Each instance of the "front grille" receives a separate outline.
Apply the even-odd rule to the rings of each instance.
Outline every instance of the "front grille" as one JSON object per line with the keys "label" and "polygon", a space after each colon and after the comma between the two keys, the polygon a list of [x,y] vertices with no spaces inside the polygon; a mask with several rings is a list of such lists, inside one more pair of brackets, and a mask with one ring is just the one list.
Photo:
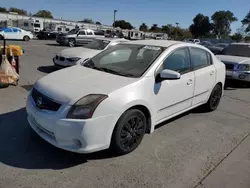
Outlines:
{"label": "front grille", "polygon": [[225,64],[226,68],[226,70],[233,70],[234,68],[234,64]]}
{"label": "front grille", "polygon": [[59,57],[60,62],[61,61],[64,61],[66,59],[63,57]]}
{"label": "front grille", "polygon": [[58,102],[55,102],[48,97],[44,95],[34,88],[33,87],[32,93],[32,97],[37,107],[37,108],[42,109],[50,110],[52,111],[56,111],[60,108],[61,104],[57,103]]}

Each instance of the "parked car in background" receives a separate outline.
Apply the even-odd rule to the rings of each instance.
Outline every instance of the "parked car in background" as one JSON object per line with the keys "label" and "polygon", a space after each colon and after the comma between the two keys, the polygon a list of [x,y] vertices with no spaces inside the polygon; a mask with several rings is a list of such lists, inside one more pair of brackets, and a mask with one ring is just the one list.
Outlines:
{"label": "parked car in background", "polygon": [[215,54],[215,55],[220,53],[223,49],[229,45],[230,44],[224,43],[219,43],[212,45],[206,47],[211,51]]}
{"label": "parked car in background", "polygon": [[198,39],[189,39],[185,41],[189,43],[200,44],[200,40]]}
{"label": "parked car in background", "polygon": [[83,66],[74,66],[51,73],[36,82],[28,97],[26,107],[29,124],[37,134],[52,145],[69,151],[81,153],[89,153],[109,148],[119,154],[125,154],[131,152],[138,147],[146,133],[152,133],[156,125],[169,119],[199,106],[203,105],[205,110],[212,111],[218,107],[222,95],[225,78],[225,65],[214,56],[207,48],[189,43],[164,40],[138,40],[119,44],[107,49],[86,61]]}
{"label": "parked car in background", "polygon": [[97,38],[95,39],[94,39],[89,43],[83,47],[77,47],[73,48],[65,49],[56,54],[57,55],[53,58],[54,66],[58,68],[67,67],[74,65],[76,65],[84,62],[85,60],[90,58],[104,50],[119,43],[126,42],[129,40],[117,38]]}
{"label": "parked car in background", "polygon": [[250,43],[231,43],[233,44],[229,45],[222,50],[217,56],[226,66],[226,78],[229,79],[238,80],[243,81],[250,82]]}
{"label": "parked car in background", "polygon": [[47,30],[42,30],[38,32],[37,37],[39,40],[55,40],[58,34],[58,32],[51,31]]}
{"label": "parked car in background", "polygon": [[209,47],[214,45],[212,42],[208,41],[201,41],[200,44],[201,45],[208,48]]}
{"label": "parked car in background", "polygon": [[3,37],[8,40],[19,40],[30,41],[28,40],[33,39],[33,35],[30,31],[26,31],[22,29],[14,27],[7,27],[5,28],[0,28],[0,39],[3,39]]}
{"label": "parked car in background", "polygon": [[99,37],[104,37],[104,33],[99,32],[101,31],[97,31],[86,29],[73,29],[66,34],[60,33],[62,34],[57,35],[56,41],[61,45],[67,45],[71,47],[73,47],[77,45],[85,45],[92,41],[94,38]]}

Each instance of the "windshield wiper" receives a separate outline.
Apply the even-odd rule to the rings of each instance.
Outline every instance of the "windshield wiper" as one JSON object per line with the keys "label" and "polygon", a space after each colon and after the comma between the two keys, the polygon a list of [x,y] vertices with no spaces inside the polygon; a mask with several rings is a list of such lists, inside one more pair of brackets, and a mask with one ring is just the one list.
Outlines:
{"label": "windshield wiper", "polygon": [[118,71],[113,70],[106,68],[101,68],[106,72],[111,73],[117,75],[128,77],[134,77],[134,75],[129,73],[125,73]]}

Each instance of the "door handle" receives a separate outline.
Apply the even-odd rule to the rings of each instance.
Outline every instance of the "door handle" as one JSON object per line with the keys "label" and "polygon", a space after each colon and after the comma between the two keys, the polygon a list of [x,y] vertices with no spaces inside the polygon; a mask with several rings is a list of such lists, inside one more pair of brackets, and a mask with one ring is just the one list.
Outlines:
{"label": "door handle", "polygon": [[210,74],[212,76],[216,73],[213,71],[211,71]]}
{"label": "door handle", "polygon": [[187,85],[191,85],[193,82],[192,78],[191,80],[190,78],[187,83]]}

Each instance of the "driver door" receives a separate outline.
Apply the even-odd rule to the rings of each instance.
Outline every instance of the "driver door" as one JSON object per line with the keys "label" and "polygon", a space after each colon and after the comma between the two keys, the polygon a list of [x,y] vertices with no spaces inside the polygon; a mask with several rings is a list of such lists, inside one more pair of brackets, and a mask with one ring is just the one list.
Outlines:
{"label": "driver door", "polygon": [[190,108],[192,104],[193,97],[194,91],[194,83],[195,79],[194,72],[191,70],[190,53],[188,48],[179,48],[166,57],[161,66],[161,70],[167,69],[175,71],[180,73],[181,75],[180,79],[172,80],[165,80],[155,83],[154,89],[156,100],[156,107],[157,111],[156,120],[158,122],[170,116],[180,113],[186,109]]}

